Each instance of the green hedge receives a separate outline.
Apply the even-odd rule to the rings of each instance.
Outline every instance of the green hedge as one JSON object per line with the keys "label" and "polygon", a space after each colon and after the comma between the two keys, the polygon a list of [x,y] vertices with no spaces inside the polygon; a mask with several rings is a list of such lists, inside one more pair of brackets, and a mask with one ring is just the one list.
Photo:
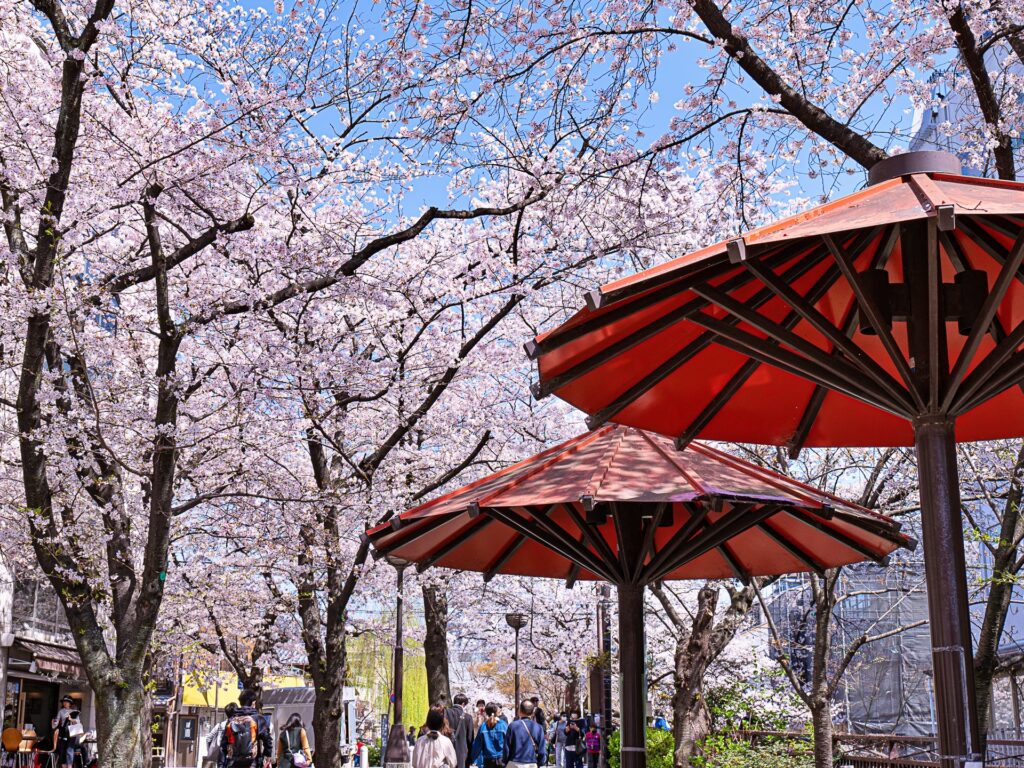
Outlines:
{"label": "green hedge", "polygon": [[774,740],[753,745],[744,740],[737,740],[729,734],[714,734],[702,740],[699,750],[700,754],[692,759],[692,764],[697,768],[813,768],[814,762],[810,743],[806,741],[784,740]]}
{"label": "green hedge", "polygon": [[[647,764],[648,768],[672,768],[673,764],[674,742],[671,732],[658,729],[648,728],[646,734]],[[621,764],[620,745],[620,731],[615,731],[608,740],[609,762],[609,768],[620,768]]]}

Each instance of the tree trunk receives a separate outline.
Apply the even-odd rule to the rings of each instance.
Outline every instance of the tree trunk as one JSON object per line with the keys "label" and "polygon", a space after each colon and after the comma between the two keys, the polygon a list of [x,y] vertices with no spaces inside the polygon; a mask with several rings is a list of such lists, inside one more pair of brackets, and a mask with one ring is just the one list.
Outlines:
{"label": "tree trunk", "polygon": [[342,738],[341,721],[343,706],[343,680],[334,685],[329,685],[322,688],[318,687],[315,696],[313,718],[313,726],[316,748],[316,763],[319,768],[340,768],[342,761],[340,746]]}
{"label": "tree trunk", "polygon": [[709,730],[708,716],[703,701],[693,695],[684,705],[683,709],[674,709],[673,718],[673,734],[675,743],[674,762],[675,768],[689,768],[691,759],[695,752],[697,743],[706,736]]}
{"label": "tree trunk", "polygon": [[815,768],[833,768],[833,728],[830,705],[827,699],[823,701],[817,701],[812,704],[813,746]]}
{"label": "tree trunk", "polygon": [[142,720],[148,711],[142,678],[141,674],[126,677],[121,684],[94,686],[98,748],[104,768],[148,768],[147,756],[148,734],[144,737],[143,731],[149,724]]}
{"label": "tree trunk", "polygon": [[425,628],[424,648],[429,702],[435,705],[443,695],[450,705],[451,699],[449,669],[449,652],[447,640],[447,629],[448,615],[447,598],[442,587],[434,584],[424,584],[422,589],[424,602]]}

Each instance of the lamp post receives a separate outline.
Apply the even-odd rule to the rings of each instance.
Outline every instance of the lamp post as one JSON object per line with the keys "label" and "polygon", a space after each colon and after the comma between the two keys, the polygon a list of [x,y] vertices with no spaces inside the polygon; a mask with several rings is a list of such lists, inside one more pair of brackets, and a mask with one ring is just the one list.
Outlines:
{"label": "lamp post", "polygon": [[521,688],[519,666],[519,631],[526,626],[528,618],[525,614],[518,612],[510,612],[505,615],[506,623],[515,631],[515,645],[514,660],[515,664],[514,679],[515,698],[514,705],[517,715],[520,702]]}
{"label": "lamp post", "polygon": [[403,628],[404,598],[403,591],[404,571],[409,563],[401,558],[389,556],[386,561],[396,569],[396,609],[395,646],[393,658],[393,723],[389,731],[383,763],[388,768],[404,768],[410,764],[410,755],[403,722],[403,697],[404,645]]}

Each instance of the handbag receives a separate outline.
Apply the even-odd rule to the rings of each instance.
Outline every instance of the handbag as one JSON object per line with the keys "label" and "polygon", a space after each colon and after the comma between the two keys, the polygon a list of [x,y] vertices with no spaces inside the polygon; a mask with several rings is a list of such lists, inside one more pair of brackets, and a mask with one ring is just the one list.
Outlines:
{"label": "handbag", "polygon": [[289,750],[291,758],[292,768],[310,768],[305,755],[301,748],[301,737],[299,740],[299,746],[295,747],[292,742],[292,731],[288,731],[287,735]]}

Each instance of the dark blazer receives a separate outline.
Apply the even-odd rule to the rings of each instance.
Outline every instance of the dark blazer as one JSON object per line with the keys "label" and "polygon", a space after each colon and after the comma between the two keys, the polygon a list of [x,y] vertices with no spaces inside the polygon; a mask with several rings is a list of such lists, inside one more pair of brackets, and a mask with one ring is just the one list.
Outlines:
{"label": "dark blazer", "polygon": [[457,758],[457,767],[462,768],[468,765],[468,761],[473,739],[473,717],[458,706],[447,707],[445,711],[449,726],[452,730],[452,739]]}

